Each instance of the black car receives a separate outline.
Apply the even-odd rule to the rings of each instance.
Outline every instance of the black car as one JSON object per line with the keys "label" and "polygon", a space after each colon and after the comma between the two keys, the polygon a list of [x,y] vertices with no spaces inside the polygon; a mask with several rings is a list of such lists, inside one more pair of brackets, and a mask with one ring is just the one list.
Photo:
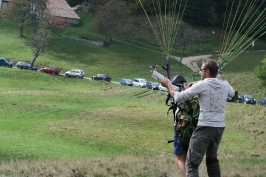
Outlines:
{"label": "black car", "polygon": [[256,99],[255,101],[254,97],[249,94],[239,94],[238,97],[239,98],[235,101],[238,103],[250,104],[255,105],[256,103]]}
{"label": "black car", "polygon": [[7,58],[0,57],[0,66],[5,66],[11,68],[13,67],[13,62],[9,61]]}
{"label": "black car", "polygon": [[27,62],[18,62],[16,65],[17,68],[20,69],[29,69],[37,71],[38,69],[38,67],[34,66],[31,68],[31,64]]}
{"label": "black car", "polygon": [[228,97],[227,98],[227,102],[236,102],[236,100],[234,98]]}
{"label": "black car", "polygon": [[266,97],[263,97],[265,98],[261,98],[258,102],[258,105],[261,106],[266,106]]}
{"label": "black car", "polygon": [[148,81],[146,84],[146,88],[149,89],[155,90],[159,90],[159,83],[158,82]]}
{"label": "black car", "polygon": [[120,81],[120,85],[131,86],[133,86],[133,81],[131,79],[127,78],[122,78]]}
{"label": "black car", "polygon": [[20,69],[29,69],[29,67],[28,63],[24,62],[18,62],[16,65],[17,68]]}
{"label": "black car", "polygon": [[111,76],[107,74],[97,74],[96,76],[92,76],[92,80],[104,80],[110,82],[111,80]]}

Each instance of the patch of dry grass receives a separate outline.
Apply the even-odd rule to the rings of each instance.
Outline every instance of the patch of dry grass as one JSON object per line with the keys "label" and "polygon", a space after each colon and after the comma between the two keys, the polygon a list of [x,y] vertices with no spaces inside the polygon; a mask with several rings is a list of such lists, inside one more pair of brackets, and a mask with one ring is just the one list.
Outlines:
{"label": "patch of dry grass", "polygon": [[[4,176],[20,177],[33,176],[62,177],[111,177],[109,176],[125,177],[182,177],[175,163],[173,154],[163,154],[159,156],[143,157],[120,156],[109,158],[95,158],[85,159],[69,160],[65,159],[55,160],[29,161],[12,161],[1,164],[0,173]],[[222,173],[222,177],[263,177],[266,173],[265,165],[263,161],[253,165],[248,162],[250,157],[256,157],[256,155],[239,153],[234,153],[230,154],[224,154],[220,155],[220,161]],[[203,177],[208,177],[204,161],[199,168],[200,175]],[[243,157],[243,163],[239,164],[238,159]],[[258,156],[263,156],[266,154],[261,154]]]}

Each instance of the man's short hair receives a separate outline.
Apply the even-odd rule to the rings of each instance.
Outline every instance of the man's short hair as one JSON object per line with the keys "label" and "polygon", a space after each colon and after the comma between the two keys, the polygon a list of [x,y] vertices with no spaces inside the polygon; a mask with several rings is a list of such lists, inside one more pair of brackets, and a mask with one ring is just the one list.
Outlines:
{"label": "man's short hair", "polygon": [[212,77],[216,77],[218,72],[219,66],[218,68],[218,64],[216,60],[206,59],[207,60],[203,60],[202,64],[205,64],[205,68],[203,69],[208,69],[210,73],[210,74]]}

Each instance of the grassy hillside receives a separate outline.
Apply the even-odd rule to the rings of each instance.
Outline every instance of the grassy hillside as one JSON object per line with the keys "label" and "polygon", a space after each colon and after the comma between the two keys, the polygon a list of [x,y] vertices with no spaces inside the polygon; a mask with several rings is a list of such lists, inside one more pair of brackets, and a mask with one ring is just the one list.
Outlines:
{"label": "grassy hillside", "polygon": [[[75,176],[77,172],[85,176],[110,176],[110,174],[117,176],[158,176],[166,172],[169,176],[177,176],[178,174],[172,154],[172,144],[167,144],[167,141],[172,139],[172,115],[166,116],[168,107],[163,104],[167,94],[164,92],[121,86],[111,83],[71,78],[30,71],[6,68],[1,68],[0,73],[1,82],[0,93],[1,98],[0,127],[0,141],[4,142],[0,147],[1,164],[0,173],[6,176],[37,176],[41,174],[56,176]],[[219,153],[221,165],[225,176],[262,176],[266,174],[263,167],[266,161],[265,154],[265,121],[266,109],[258,106],[228,103],[226,119],[227,126]],[[200,169],[202,174],[206,174],[203,164]],[[250,173],[250,168],[259,168],[254,173]]]}
{"label": "grassy hillside", "polygon": [[[172,139],[172,115],[166,116],[168,108],[164,103],[167,93],[163,92],[122,86],[106,82],[100,82],[83,79],[68,78],[38,72],[0,67],[0,77],[1,81],[0,92],[0,103],[1,107],[0,116],[0,160],[1,164],[0,171],[1,176],[38,176],[77,177],[93,176],[97,177],[118,176],[142,177],[175,176],[180,176],[172,154],[172,144],[167,144],[167,141]],[[110,46],[103,48],[55,36],[45,54],[37,59],[37,66],[55,65],[60,67],[64,71],[74,68],[83,68],[88,76],[98,73],[108,72],[117,81],[122,77],[143,77],[147,79],[151,79],[148,65],[162,63],[160,51],[154,50],[148,47],[140,47],[134,43],[117,38]],[[226,118],[227,127],[225,131],[219,152],[219,158],[221,165],[223,177],[261,177],[266,175],[265,162],[266,164],[265,125],[266,108],[251,105],[227,103]],[[243,53],[225,69],[223,77],[228,80],[240,92],[247,92],[253,94],[257,99],[266,95],[266,87],[259,87],[259,82],[251,73],[264,56],[265,52],[257,52]],[[0,37],[2,42],[0,48],[1,56],[8,57],[13,61],[26,60],[30,61],[32,57],[30,48],[25,45],[27,39],[18,39],[18,30],[6,24],[0,22]],[[68,29],[63,33],[76,34],[88,33],[97,38],[102,38],[99,34],[89,30],[89,26],[82,24],[80,26]],[[172,74],[181,73],[191,80],[192,73],[190,69],[172,61]],[[204,163],[200,167],[201,176],[207,176]]]}
{"label": "grassy hillside", "polygon": [[[55,35],[46,50],[45,54],[39,57],[36,61],[36,65],[40,67],[44,66],[53,65],[60,67],[63,73],[68,70],[75,68],[83,69],[88,77],[90,77],[98,73],[109,73],[112,77],[112,79],[118,81],[123,77],[135,78],[136,77],[143,77],[149,80],[151,79],[148,66],[153,65],[165,65],[161,52],[159,51],[147,49],[134,44],[114,39],[114,42],[110,45],[106,47],[100,47],[80,42],[75,41]],[[2,23],[1,26],[0,36],[4,45],[1,51],[1,55],[8,58],[15,63],[21,60],[31,61],[33,57],[30,47],[26,46],[27,40],[30,36],[25,39],[20,39],[18,36],[18,30],[12,26]],[[59,33],[63,35],[63,34],[80,36],[81,34],[89,36],[95,36],[95,32],[91,32],[79,27],[73,27]],[[177,61],[172,61],[171,64],[172,75],[182,73],[191,77],[192,73],[189,68],[182,66],[181,67]]]}

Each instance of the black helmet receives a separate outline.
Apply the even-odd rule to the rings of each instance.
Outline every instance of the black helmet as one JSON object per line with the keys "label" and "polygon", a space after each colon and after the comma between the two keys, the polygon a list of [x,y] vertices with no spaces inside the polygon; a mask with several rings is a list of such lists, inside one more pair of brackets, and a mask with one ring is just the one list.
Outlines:
{"label": "black helmet", "polygon": [[181,75],[176,75],[171,81],[171,82],[173,85],[177,85],[184,82],[187,82],[185,78]]}

